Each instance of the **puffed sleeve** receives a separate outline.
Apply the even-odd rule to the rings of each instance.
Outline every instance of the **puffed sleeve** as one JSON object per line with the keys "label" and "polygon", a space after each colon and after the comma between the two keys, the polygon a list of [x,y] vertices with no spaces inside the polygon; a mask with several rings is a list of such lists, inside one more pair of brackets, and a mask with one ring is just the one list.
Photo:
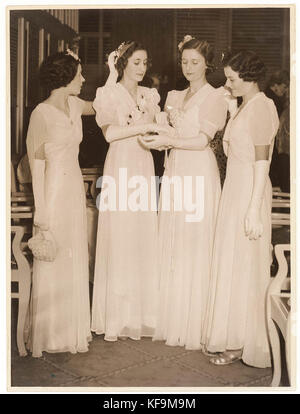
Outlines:
{"label": "puffed sleeve", "polygon": [[151,88],[150,91],[150,95],[151,101],[153,105],[154,113],[156,113],[160,112],[160,108],[159,104],[160,100],[161,99],[159,94],[156,88]]}
{"label": "puffed sleeve", "polygon": [[105,86],[97,89],[95,100],[93,102],[93,106],[96,112],[96,121],[100,128],[106,125],[111,125],[116,123],[115,108],[115,104],[113,101],[113,90],[110,86]]}
{"label": "puffed sleeve", "polygon": [[261,99],[256,99],[251,105],[249,109],[248,121],[248,125],[249,131],[253,144],[257,146],[262,145],[270,145],[276,134],[278,129],[279,123],[277,112],[274,104],[271,100]]}
{"label": "puffed sleeve", "polygon": [[167,95],[167,97],[165,103],[164,110],[167,111],[169,110],[167,109],[172,109],[170,108],[174,106],[174,101],[175,91],[169,91]]}
{"label": "puffed sleeve", "polygon": [[46,121],[41,111],[36,108],[32,113],[30,117],[29,127],[28,128],[26,141],[27,151],[29,162],[32,169],[33,161],[36,158],[42,158],[39,154],[43,153],[43,146],[47,141],[47,128]]}
{"label": "puffed sleeve", "polygon": [[216,133],[224,128],[226,121],[228,108],[228,104],[225,98],[225,91],[223,87],[217,89],[212,93],[208,97],[203,110],[203,104],[201,107],[201,111],[199,115],[200,127],[200,131],[206,133],[212,140]]}

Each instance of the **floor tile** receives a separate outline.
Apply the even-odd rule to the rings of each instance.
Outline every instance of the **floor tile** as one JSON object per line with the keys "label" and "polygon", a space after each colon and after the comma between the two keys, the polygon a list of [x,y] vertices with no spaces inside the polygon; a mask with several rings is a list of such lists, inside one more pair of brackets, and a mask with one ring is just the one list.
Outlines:
{"label": "floor tile", "polygon": [[232,386],[237,386],[248,382],[257,380],[257,379],[271,375],[271,368],[261,369],[248,366],[239,361],[229,365],[223,366],[217,366],[209,362],[209,357],[204,355],[199,352],[195,351],[196,352],[179,358],[178,360],[188,367],[192,367],[200,372],[203,372],[217,379],[221,382],[223,381]]}
{"label": "floor tile", "polygon": [[56,354],[47,354],[46,359],[60,366],[66,370],[78,376],[90,376],[97,377],[129,366],[138,364],[150,358],[147,354],[135,351],[123,344],[123,341],[111,342],[104,341],[103,339],[97,338],[91,342],[89,350],[87,353],[80,353],[72,355],[71,354],[65,358]]}
{"label": "floor tile", "polygon": [[117,374],[101,378],[108,386],[115,387],[196,387],[203,387],[216,386],[216,381],[190,369],[183,369],[174,362],[174,360],[162,359],[162,360],[151,362],[140,367],[125,370]]}
{"label": "floor tile", "polygon": [[11,370],[11,386],[38,387],[53,387],[60,386],[66,382],[73,380],[75,377],[52,365],[47,364],[45,361],[28,356],[26,357],[20,357],[15,359],[12,365]]}

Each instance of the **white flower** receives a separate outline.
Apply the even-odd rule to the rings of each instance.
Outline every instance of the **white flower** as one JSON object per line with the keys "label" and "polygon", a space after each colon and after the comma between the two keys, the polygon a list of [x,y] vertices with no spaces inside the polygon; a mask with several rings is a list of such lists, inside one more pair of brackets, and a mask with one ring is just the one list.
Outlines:
{"label": "white flower", "polygon": [[79,61],[77,60],[80,60],[77,54],[76,54],[72,51],[69,49],[67,49],[66,52],[66,54],[72,56],[75,60]]}
{"label": "white flower", "polygon": [[178,49],[181,50],[184,44],[189,41],[193,39],[195,39],[190,35],[185,35],[183,40],[178,44]]}

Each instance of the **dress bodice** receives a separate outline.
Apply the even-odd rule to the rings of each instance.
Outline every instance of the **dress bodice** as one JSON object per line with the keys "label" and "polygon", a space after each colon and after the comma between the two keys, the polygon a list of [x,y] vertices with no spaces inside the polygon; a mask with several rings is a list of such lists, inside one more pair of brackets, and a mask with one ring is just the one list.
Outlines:
{"label": "dress bodice", "polygon": [[48,163],[63,164],[65,165],[74,163],[78,164],[78,159],[79,145],[82,140],[82,121],[81,117],[84,105],[84,101],[71,95],[68,100],[70,112],[68,116],[62,111],[52,105],[45,102],[39,104],[32,113],[27,138],[27,145],[29,160],[32,161],[38,148],[44,144],[44,150],[45,158]]}
{"label": "dress bodice", "polygon": [[98,88],[93,105],[96,112],[96,120],[99,126],[101,127],[105,125],[115,125],[122,126],[149,123],[154,121],[156,113],[160,112],[160,108],[158,104],[160,100],[160,96],[155,88],[150,89],[142,86],[138,86],[137,91],[137,100],[136,102],[127,90],[122,84],[118,83],[117,84]]}
{"label": "dress bodice", "polygon": [[277,131],[279,122],[276,108],[272,100],[266,97],[263,92],[259,92],[251,99],[247,103],[242,109],[238,110],[230,119],[227,125],[223,139],[223,145],[225,154],[229,157],[243,162],[250,163],[255,162],[255,145],[270,145],[269,159],[271,159],[275,136]]}
{"label": "dress bodice", "polygon": [[194,94],[189,100],[185,101],[185,99],[188,89],[181,91],[174,90],[169,92],[165,106],[165,111],[171,111],[175,109],[179,110],[180,114],[175,126],[179,135],[184,138],[193,137],[197,136],[201,132],[205,133],[212,138],[218,130],[222,130],[226,121],[227,108],[228,106],[225,97],[224,88],[215,88],[207,83]]}

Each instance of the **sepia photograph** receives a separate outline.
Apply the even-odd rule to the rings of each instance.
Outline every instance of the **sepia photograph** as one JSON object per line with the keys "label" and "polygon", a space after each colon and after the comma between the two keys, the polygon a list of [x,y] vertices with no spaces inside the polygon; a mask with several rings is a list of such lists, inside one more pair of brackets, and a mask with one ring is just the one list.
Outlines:
{"label": "sepia photograph", "polygon": [[123,5],[49,5],[11,6],[6,7],[7,49],[7,192],[9,204],[7,208],[7,387],[9,392],[54,391],[139,392],[156,391],[185,392],[257,390],[269,392],[296,389],[296,366],[295,193],[296,150],[295,123],[295,4]]}

